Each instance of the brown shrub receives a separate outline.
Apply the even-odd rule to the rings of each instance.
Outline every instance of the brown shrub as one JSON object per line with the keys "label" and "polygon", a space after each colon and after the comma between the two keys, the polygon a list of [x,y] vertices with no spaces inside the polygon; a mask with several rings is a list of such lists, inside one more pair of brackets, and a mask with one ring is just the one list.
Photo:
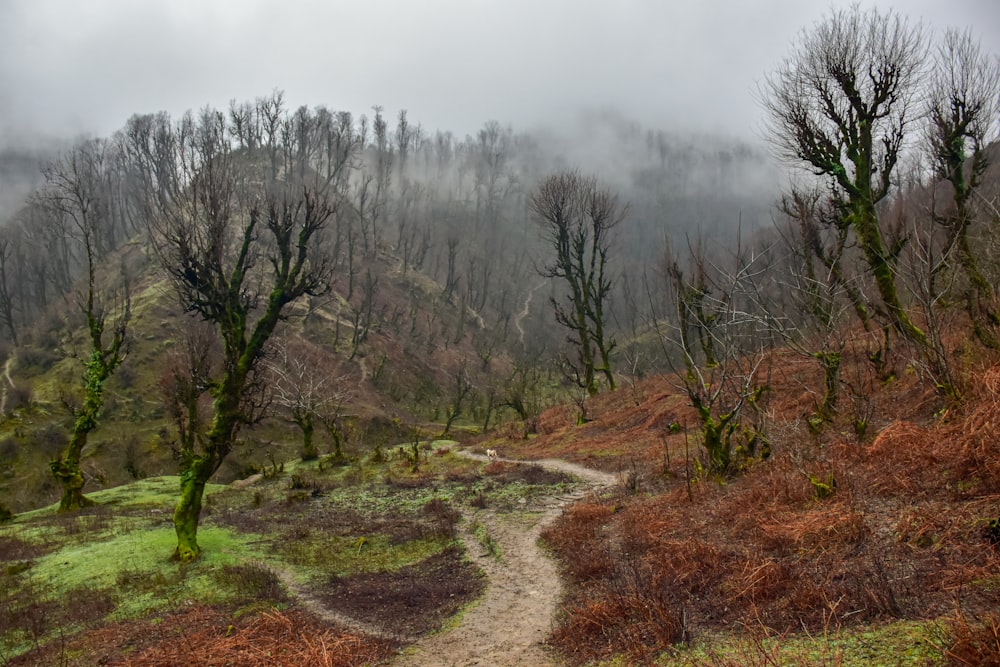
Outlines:
{"label": "brown shrub", "polygon": [[600,533],[615,511],[612,506],[589,502],[581,502],[572,506],[556,521],[542,533],[542,538],[556,550],[563,562],[567,572],[574,581],[581,582],[602,576],[610,571],[612,561],[608,546]]}
{"label": "brown shrub", "polygon": [[165,639],[122,662],[111,661],[104,664],[126,664],[132,667],[170,667],[189,664],[229,664],[247,667],[352,667],[371,664],[387,656],[388,648],[384,643],[374,642],[359,635],[325,627],[299,611],[280,612],[273,609],[235,627],[224,618],[221,623],[210,614],[199,624],[194,613],[187,617],[182,637],[172,633],[157,632]]}
{"label": "brown shrub", "polygon": [[621,653],[629,656],[633,664],[649,660],[660,648],[684,641],[686,634],[683,609],[668,583],[660,580],[657,573],[645,563],[630,559],[615,560],[610,577],[589,589],[581,598],[569,604],[565,610],[566,620],[553,632],[552,642],[576,662],[583,663]]}
{"label": "brown shrub", "polygon": [[945,631],[946,644],[944,654],[950,665],[969,667],[1000,667],[1000,615],[994,612],[980,617],[970,618],[960,611],[948,624]]}
{"label": "brown shrub", "polygon": [[[912,376],[868,387],[880,412],[871,422],[872,445],[857,444],[847,412],[819,435],[808,435],[802,423],[801,380],[795,371],[773,376],[774,455],[731,480],[696,478],[689,488],[686,474],[663,476],[671,488],[654,496],[626,498],[627,504],[616,508],[590,501],[570,510],[545,534],[571,576],[564,621],[554,633],[557,645],[574,660],[594,660],[618,650],[638,663],[669,646],[652,632],[643,630],[637,595],[629,593],[626,563],[641,570],[641,579],[650,592],[670,591],[660,609],[684,609],[685,632],[726,631],[735,624],[762,629],[765,633],[812,632],[894,618],[933,619],[949,613],[958,597],[963,607],[983,615],[1000,608],[1000,592],[993,585],[1000,562],[989,527],[1000,515],[1000,454],[1000,367],[972,371],[965,403],[940,414],[940,399]],[[666,436],[649,438],[643,428],[663,428],[669,397],[647,390],[661,405],[623,406],[616,415],[610,399],[593,400],[587,427],[567,427],[531,441],[532,455],[584,459],[594,442],[628,460],[634,443],[648,443],[647,460],[666,473],[682,470]],[[748,664],[776,664],[759,651]],[[980,632],[988,645],[993,626],[983,622]],[[635,630],[618,626],[618,617],[632,618]],[[684,408],[670,407],[683,424]],[[868,364],[863,355],[848,363]],[[888,414],[897,421],[879,423]]]}

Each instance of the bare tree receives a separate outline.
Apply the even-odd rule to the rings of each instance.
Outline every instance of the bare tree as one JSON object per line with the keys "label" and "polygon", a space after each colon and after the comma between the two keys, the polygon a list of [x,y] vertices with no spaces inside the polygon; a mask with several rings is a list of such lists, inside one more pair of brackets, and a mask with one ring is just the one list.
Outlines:
{"label": "bare tree", "polygon": [[543,395],[544,379],[539,368],[538,359],[525,359],[515,363],[509,375],[506,379],[497,407],[510,407],[524,423],[524,437],[536,432],[538,417],[543,407]]}
{"label": "bare tree", "polygon": [[[685,269],[681,259],[668,250],[664,260],[664,273],[671,289],[677,316],[676,325],[655,318],[653,323],[664,349],[664,356],[673,368],[678,388],[684,392],[697,415],[701,442],[706,454],[705,467],[714,473],[729,474],[754,456],[767,454],[769,446],[761,417],[760,400],[768,388],[761,369],[767,359],[767,337],[763,335],[759,316],[751,311],[753,286],[759,278],[754,256],[745,257],[737,241],[733,269],[725,271],[711,263],[704,244],[691,245],[691,270]],[[690,339],[693,334],[700,338],[697,344]],[[748,408],[754,413],[750,418],[745,414]]]}
{"label": "bare tree", "polygon": [[301,430],[303,439],[301,457],[303,461],[316,459],[320,456],[313,437],[317,421],[326,424],[336,423],[341,413],[345,401],[350,394],[345,385],[345,377],[335,375],[319,350],[306,341],[286,339],[280,341],[273,359],[268,363],[269,371],[273,379],[271,386],[274,401],[287,410],[291,421]]}
{"label": "bare tree", "polygon": [[[100,259],[100,234],[107,221],[109,203],[105,189],[107,152],[114,149],[103,141],[93,140],[76,145],[62,158],[45,167],[46,186],[37,196],[37,201],[54,217],[61,218],[82,249],[86,274],[84,291],[78,296],[78,305],[86,320],[89,348],[84,366],[82,405],[76,411],[70,439],[58,458],[50,462],[51,473],[62,486],[60,511],[77,510],[94,502],[82,494],[85,481],[80,468],[80,461],[90,433],[96,428],[104,402],[104,384],[123,361],[127,352],[127,334],[131,313],[128,283],[125,277],[115,289],[103,290],[97,272]],[[109,341],[105,336],[109,323],[111,328]]]}
{"label": "bare tree", "polygon": [[0,321],[9,333],[11,342],[16,346],[18,342],[17,329],[17,322],[15,315],[14,249],[12,235],[6,234],[4,229],[0,238]]}
{"label": "bare tree", "polygon": [[[927,132],[926,149],[931,159],[935,176],[948,182],[952,190],[952,206],[944,211],[932,210],[932,218],[948,232],[943,248],[946,255],[954,254],[969,284],[965,297],[968,313],[977,336],[986,346],[1000,348],[996,332],[1000,317],[993,309],[994,290],[983,270],[970,240],[970,232],[976,216],[973,198],[988,165],[986,147],[1000,116],[1000,62],[985,53],[969,31],[961,32],[951,29],[946,32],[936,52],[927,98]],[[947,256],[940,266],[948,266]]]}
{"label": "bare tree", "polygon": [[200,551],[196,538],[204,487],[233,448],[238,429],[255,418],[245,399],[254,391],[266,345],[291,304],[305,295],[320,295],[328,289],[332,267],[322,248],[325,228],[341,203],[341,194],[331,187],[332,179],[315,170],[293,173],[280,170],[275,157],[281,153],[274,115],[280,112],[280,94],[257,105],[266,122],[264,142],[273,158],[267,169],[234,148],[224,115],[208,108],[196,120],[188,114],[173,130],[169,143],[173,151],[171,173],[149,175],[144,181],[157,184],[147,196],[150,229],[161,265],[175,283],[182,308],[213,324],[221,339],[222,365],[210,384],[213,400],[212,417],[198,450],[185,453],[181,463],[183,488],[173,519],[178,540],[175,557],[183,562],[196,559]]}
{"label": "bare tree", "polygon": [[445,423],[440,437],[445,438],[449,435],[451,428],[456,420],[464,414],[468,400],[477,392],[471,380],[464,360],[459,368],[452,374],[453,384],[447,396],[447,403],[445,407]]}
{"label": "bare tree", "polygon": [[202,437],[205,429],[204,414],[210,411],[209,388],[218,364],[217,340],[210,324],[203,321],[195,321],[181,330],[181,343],[178,349],[170,355],[167,371],[160,383],[166,409],[177,430],[178,439],[175,457],[181,461],[187,460],[195,455],[202,443]]}
{"label": "bare tree", "polygon": [[602,373],[610,389],[616,389],[610,357],[616,341],[605,331],[608,323],[605,308],[612,286],[608,259],[613,239],[612,232],[627,216],[629,206],[620,204],[617,196],[599,186],[595,178],[586,178],[574,171],[557,174],[544,179],[531,197],[529,205],[554,256],[540,271],[541,276],[559,278],[568,289],[568,293],[562,300],[552,299],[557,322],[570,331],[569,339],[576,352],[575,360],[566,359],[578,385],[592,395],[598,392],[597,373]]}
{"label": "bare tree", "polygon": [[844,336],[849,312],[853,311],[867,330],[870,322],[870,314],[856,281],[845,268],[847,233],[835,203],[827,200],[819,189],[793,188],[790,194],[783,197],[779,206],[787,224],[776,226],[785,255],[782,264],[773,268],[763,282],[750,281],[753,304],[762,324],[790,350],[817,363],[823,374],[822,395],[816,402],[816,411],[808,417],[808,424],[814,432],[831,420],[837,412],[842,382],[841,367],[846,341]]}
{"label": "bare tree", "polygon": [[780,156],[824,178],[844,202],[843,218],[863,253],[880,295],[879,307],[897,332],[919,345],[927,345],[926,334],[912,322],[899,295],[895,270],[901,245],[890,241],[880,223],[877,205],[888,195],[915,109],[914,103],[925,60],[926,43],[920,26],[912,26],[899,15],[874,9],[864,12],[857,5],[845,10],[838,10],[799,37],[793,52],[765,81],[759,97],[770,118],[770,140]]}

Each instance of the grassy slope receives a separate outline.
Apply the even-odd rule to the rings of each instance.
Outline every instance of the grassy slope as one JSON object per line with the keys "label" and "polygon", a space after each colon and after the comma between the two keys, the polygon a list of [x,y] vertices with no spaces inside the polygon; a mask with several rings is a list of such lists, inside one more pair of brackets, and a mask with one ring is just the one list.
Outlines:
{"label": "grassy slope", "polygon": [[[117,655],[149,630],[149,623],[176,622],[177,613],[194,608],[214,609],[217,617],[231,624],[248,612],[287,610],[290,601],[278,580],[281,573],[306,586],[313,596],[352,616],[417,633],[432,631],[482,591],[483,581],[464,559],[454,534],[461,506],[481,503],[501,511],[519,507],[518,498],[556,491],[571,481],[554,477],[543,480],[509,466],[500,471],[449,453],[440,443],[423,445],[419,467],[395,451],[383,462],[356,459],[349,466],[291,462],[272,477],[245,488],[211,485],[199,537],[205,553],[196,563],[184,567],[168,560],[175,542],[170,517],[178,483],[177,477],[152,478],[92,494],[102,505],[77,515],[59,515],[52,506],[19,515],[14,522],[0,528],[0,661],[28,652],[22,660],[46,660],[58,649],[60,659],[80,654],[81,665],[94,654],[81,648],[101,633],[128,626],[130,635],[103,649]],[[373,590],[392,592],[397,616],[359,606]],[[371,637],[356,645],[360,655],[368,655],[386,643]],[[76,635],[67,649],[63,638]]]}
{"label": "grassy slope", "polygon": [[[1000,371],[983,359],[965,368],[968,389],[964,406],[939,413],[940,402],[910,374],[876,387],[869,400],[879,407],[866,439],[859,442],[851,431],[852,410],[845,399],[839,419],[816,437],[803,424],[813,400],[803,388],[817,383],[810,364],[786,356],[775,365],[768,414],[775,455],[732,479],[716,480],[697,474],[691,464],[697,455],[693,416],[663,378],[650,378],[634,392],[624,390],[591,401],[591,422],[575,427],[571,408],[548,411],[540,421],[541,434],[532,440],[491,444],[529,456],[566,455],[622,473],[634,495],[578,505],[545,535],[563,561],[572,588],[553,641],[573,663],[604,659],[618,665],[655,660],[664,665],[873,664],[926,664],[962,635],[942,628],[979,627],[1000,657],[995,611],[1000,605],[1000,556],[987,528],[1000,514],[1000,435],[994,415],[1000,403]],[[688,433],[667,434],[665,427],[674,421],[688,426]]]}
{"label": "grassy slope", "polygon": [[[281,333],[307,340],[322,350],[322,373],[338,379],[338,390],[347,390],[346,413],[352,417],[346,437],[360,448],[384,447],[407,437],[410,425],[427,425],[427,432],[440,432],[441,426],[428,424],[443,419],[455,371],[475,355],[472,338],[482,333],[474,316],[441,298],[441,289],[425,276],[411,270],[404,275],[391,260],[378,261],[370,268],[380,276],[379,315],[358,354],[351,360],[351,304],[339,295],[347,286],[341,285],[321,304],[294,303]],[[127,359],[107,384],[101,420],[84,451],[83,469],[89,480],[85,493],[144,477],[176,473],[171,448],[175,430],[165,409],[161,384],[173,356],[179,354],[183,327],[191,326],[194,320],[177,312],[173,292],[136,244],[121,250],[137,276],[132,293],[131,343]],[[30,400],[0,415],[0,503],[19,513],[58,499],[58,491],[48,472],[48,463],[65,443],[73,417],[65,405],[79,400],[85,340],[77,312],[59,307],[23,337],[27,342],[13,350],[12,378],[19,387],[30,388]],[[240,433],[241,445],[228,457],[215,479],[225,484],[269,463],[271,453],[279,462],[297,455],[301,434],[276,408],[265,421]],[[506,362],[498,354],[485,375],[502,377]],[[318,427],[315,438],[321,451],[331,447],[330,438]],[[454,343],[460,316],[465,318],[462,341]],[[311,306],[318,307],[306,321],[305,316]]]}

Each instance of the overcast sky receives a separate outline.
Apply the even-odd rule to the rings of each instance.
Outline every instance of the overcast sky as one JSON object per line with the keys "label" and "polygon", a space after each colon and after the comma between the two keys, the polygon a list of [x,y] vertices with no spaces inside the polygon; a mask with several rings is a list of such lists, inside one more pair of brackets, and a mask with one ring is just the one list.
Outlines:
{"label": "overcast sky", "polygon": [[[749,138],[758,135],[760,113],[751,95],[758,81],[786,55],[796,34],[844,2],[801,0],[207,0],[0,0],[0,138],[87,133],[105,136],[122,126],[131,114],[165,110],[175,114],[207,105],[224,108],[230,99],[249,100],[281,88],[289,103],[366,113],[377,103],[392,117],[402,108],[427,130],[445,129],[461,137],[493,118],[522,131],[540,124],[557,125],[582,110],[615,109],[646,126],[666,129],[720,131]],[[1000,53],[1000,0],[878,0],[879,7],[893,6],[936,31],[950,25],[973,26],[990,52]]]}

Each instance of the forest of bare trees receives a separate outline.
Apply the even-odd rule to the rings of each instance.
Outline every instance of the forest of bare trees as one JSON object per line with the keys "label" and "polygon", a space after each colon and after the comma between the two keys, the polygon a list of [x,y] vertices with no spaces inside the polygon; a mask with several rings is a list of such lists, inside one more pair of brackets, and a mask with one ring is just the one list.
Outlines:
{"label": "forest of bare trees", "polygon": [[852,5],[832,9],[791,38],[785,57],[760,73],[751,96],[762,118],[756,140],[643,126],[614,111],[587,111],[529,131],[489,119],[465,136],[427,127],[406,109],[296,105],[281,89],[183,113],[137,111],[108,136],[0,147],[0,664],[214,663],[426,664],[795,664],[899,661],[903,664],[994,664],[999,651],[1000,476],[1000,57],[984,48],[973,28],[939,30],[896,11]]}
{"label": "forest of bare trees", "polygon": [[[63,401],[76,420],[73,445],[52,463],[55,475],[73,488],[66,509],[82,505],[79,452],[102,411],[103,385],[126,359],[137,291],[157,289],[178,316],[170,333],[190,349],[169,370],[176,457],[188,483],[176,515],[180,559],[193,558],[201,489],[225,462],[241,430],[269,414],[281,414],[302,431],[304,457],[314,457],[313,420],[326,421],[339,447],[345,413],[378,412],[399,422],[472,423],[486,430],[506,416],[530,424],[543,400],[575,387],[590,395],[651,372],[669,372],[696,412],[708,467],[725,473],[767,450],[765,351],[781,345],[817,364],[823,379],[808,423],[818,431],[851,399],[859,436],[868,422],[861,380],[841,377],[846,352],[865,355],[871,378],[887,379],[907,368],[920,374],[947,401],[962,399],[950,337],[956,326],[970,326],[982,347],[995,350],[1000,334],[994,288],[998,271],[991,233],[997,223],[996,182],[988,180],[998,120],[998,66],[969,32],[950,31],[936,39],[898,14],[854,9],[837,11],[799,37],[787,59],[765,77],[758,92],[772,152],[796,171],[786,187],[763,149],[731,139],[650,131],[611,113],[586,116],[563,133],[519,133],[493,120],[462,139],[376,106],[364,114],[287,105],[281,91],[174,118],[165,113],[132,116],[112,137],[81,140],[42,166],[36,188],[18,206],[5,208],[0,234],[0,322],[5,356],[86,358],[84,387]],[[327,349],[312,364],[338,380],[336,408],[322,416],[315,394],[321,384],[289,351]],[[211,324],[213,342],[199,349],[194,331],[198,320]],[[83,322],[91,334],[83,342],[66,332]]]}

